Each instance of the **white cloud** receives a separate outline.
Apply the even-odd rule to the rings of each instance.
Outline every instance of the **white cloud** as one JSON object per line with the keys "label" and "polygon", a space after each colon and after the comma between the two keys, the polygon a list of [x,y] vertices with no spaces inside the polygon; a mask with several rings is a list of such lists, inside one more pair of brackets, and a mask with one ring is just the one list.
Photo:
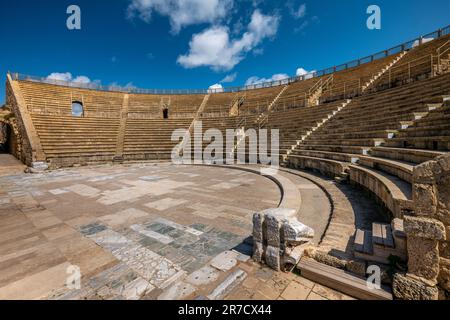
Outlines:
{"label": "white cloud", "polygon": [[108,89],[111,90],[120,90],[127,89],[125,90],[137,89],[137,87],[131,82],[127,83],[125,86],[121,86],[119,83],[115,82],[112,82],[114,83],[109,84]]}
{"label": "white cloud", "polygon": [[221,83],[227,83],[235,81],[236,77],[237,77],[237,73],[233,73],[233,74],[226,75],[220,82]]}
{"label": "white cloud", "polygon": [[78,83],[87,84],[91,82],[91,81],[88,77],[84,76],[79,76],[75,78],[74,78],[72,82],[74,83]]}
{"label": "white cloud", "polygon": [[300,76],[304,75],[308,73],[308,71],[307,71],[303,68],[298,68],[296,71],[296,76]]}
{"label": "white cloud", "polygon": [[[422,40],[422,44],[429,42],[434,40],[434,38],[423,38]],[[414,42],[412,46],[413,48],[419,46],[420,42],[421,41],[418,40],[414,41]]]}
{"label": "white cloud", "polygon": [[255,76],[248,78],[245,84],[247,86],[258,84],[266,82],[270,82],[282,80],[289,78],[289,75],[285,74],[275,74],[270,78],[260,78]]}
{"label": "white cloud", "polygon": [[72,77],[72,74],[67,72],[68,73],[60,73],[54,72],[56,73],[51,73],[48,77],[47,75],[47,80],[51,80],[64,81],[68,82],[71,81]]}
{"label": "white cloud", "polygon": [[306,8],[306,3],[303,3],[297,6],[294,2],[293,0],[290,0],[286,2],[286,5],[288,9],[291,16],[295,18],[293,19],[300,19],[305,17],[306,16],[307,6]]}
{"label": "white cloud", "polygon": [[233,0],[132,0],[127,10],[127,14],[130,19],[133,19],[137,16],[145,22],[150,22],[154,11],[161,15],[169,17],[170,23],[172,28],[172,32],[177,33],[184,27],[191,25],[206,23],[216,23],[222,20],[229,13],[233,6]]}
{"label": "white cloud", "polygon": [[215,85],[211,85],[208,90],[209,93],[219,93],[224,92],[223,86],[220,84],[213,84]]}
{"label": "white cloud", "polygon": [[190,49],[188,54],[179,56],[177,62],[186,68],[192,68],[204,66],[210,67],[214,70],[230,70],[245,58],[245,54],[251,51],[261,43],[266,38],[270,38],[276,35],[278,28],[280,18],[278,16],[264,15],[259,10],[255,10],[252,15],[250,23],[247,27],[247,31],[238,39],[230,39],[230,31],[227,27],[221,26],[214,26],[207,29],[200,33],[193,35],[189,45]]}
{"label": "white cloud", "polygon": [[92,82],[91,81],[88,77],[84,76],[78,76],[74,78],[70,72],[63,73],[59,73],[55,72],[56,73],[52,73],[45,79],[49,80],[53,80],[69,82],[74,83],[88,84]]}
{"label": "white cloud", "polygon": [[299,19],[305,17],[306,13],[306,4],[301,4],[297,10],[292,9],[292,15],[295,17],[293,18]]}
{"label": "white cloud", "polygon": [[315,70],[308,71],[301,67],[296,70],[296,75],[297,77],[301,76],[305,76],[305,79],[309,79],[313,77],[313,74],[317,71]]}

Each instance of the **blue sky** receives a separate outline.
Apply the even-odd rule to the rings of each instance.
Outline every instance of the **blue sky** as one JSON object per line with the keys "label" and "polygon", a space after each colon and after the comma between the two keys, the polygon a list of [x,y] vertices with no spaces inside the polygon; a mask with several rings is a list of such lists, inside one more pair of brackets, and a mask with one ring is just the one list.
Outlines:
{"label": "blue sky", "polygon": [[[297,69],[318,70],[377,52],[449,24],[450,1],[446,0],[371,0],[300,0],[278,1],[248,0],[116,0],[112,1],[76,0],[50,0],[32,1],[17,0],[0,2],[0,72],[2,79],[0,86],[0,104],[4,102],[6,71],[11,71],[47,77],[53,73],[62,73],[56,77],[89,81],[98,81],[105,85],[115,84],[143,88],[205,88],[220,82],[225,86],[240,86],[253,79],[270,79],[275,75],[295,75]],[[382,30],[368,30],[366,8],[373,3],[381,8]],[[67,30],[67,7],[72,4],[78,5],[81,10],[81,30]]]}

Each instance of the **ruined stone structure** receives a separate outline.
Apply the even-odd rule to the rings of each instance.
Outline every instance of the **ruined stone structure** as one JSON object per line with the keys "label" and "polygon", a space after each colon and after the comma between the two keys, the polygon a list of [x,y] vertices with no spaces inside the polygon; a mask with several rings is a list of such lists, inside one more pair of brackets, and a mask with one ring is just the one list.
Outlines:
{"label": "ruined stone structure", "polygon": [[410,299],[425,299],[434,300],[439,298],[448,300],[450,289],[450,241],[450,155],[444,155],[415,167],[413,175],[413,197],[416,204],[414,216],[405,217],[405,230],[407,237],[408,263],[408,274],[404,276],[398,275],[394,283],[394,289],[399,297]]}
{"label": "ruined stone structure", "polygon": [[[326,193],[331,205],[329,217],[316,226],[302,221],[302,207],[284,206],[255,214],[253,218],[253,258],[277,270],[290,269],[295,265],[313,280],[336,288],[348,294],[364,298],[393,298],[390,292],[371,293],[364,290],[367,268],[372,265],[381,266],[384,284],[392,285],[394,297],[401,299],[449,299],[450,284],[450,74],[447,66],[436,65],[438,60],[447,63],[449,59],[435,59],[437,54],[450,46],[450,35],[443,35],[433,41],[411,48],[405,48],[365,63],[347,64],[344,69],[334,68],[332,72],[277,85],[233,92],[180,94],[150,94],[80,88],[70,84],[54,84],[12,74],[7,77],[6,106],[8,112],[0,121],[11,128],[9,145],[14,156],[28,166],[30,172],[92,164],[170,161],[172,152],[179,141],[171,141],[172,132],[177,129],[192,129],[194,121],[202,121],[202,134],[213,127],[225,135],[226,129],[280,129],[280,158],[283,170],[293,177],[300,175],[309,182],[308,190],[319,189]],[[353,187],[368,194],[377,204],[372,209],[383,214],[364,216],[357,199],[346,196],[346,192]],[[218,161],[243,144],[248,151],[255,143],[245,138],[235,140],[230,149],[216,155]],[[301,202],[301,196],[287,193],[282,177],[276,177],[284,198]],[[293,187],[297,193],[309,192],[301,189],[302,182]],[[78,115],[73,112],[74,103],[83,109]],[[312,242],[303,258],[304,244]],[[243,272],[237,272],[234,279],[242,280]],[[136,182],[135,190],[147,182]],[[203,150],[209,145],[204,142],[198,149]],[[315,232],[321,236],[311,242]],[[195,208],[195,212],[204,213],[202,208]],[[0,142],[6,138],[2,130]]]}
{"label": "ruined stone structure", "polygon": [[280,208],[278,209],[270,209],[259,213],[255,213],[253,217],[253,260],[260,262],[264,262],[270,267],[275,270],[290,270],[296,265],[302,256],[303,250],[301,246],[307,244],[314,236],[314,230],[298,221],[295,217],[297,212],[292,209],[286,209]]}

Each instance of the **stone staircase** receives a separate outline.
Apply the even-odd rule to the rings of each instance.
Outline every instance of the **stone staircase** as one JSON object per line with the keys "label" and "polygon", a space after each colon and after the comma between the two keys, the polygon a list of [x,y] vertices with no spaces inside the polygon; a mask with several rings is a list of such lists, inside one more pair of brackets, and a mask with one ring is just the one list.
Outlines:
{"label": "stone staircase", "polygon": [[175,151],[176,153],[180,154],[181,151],[187,142],[189,137],[193,131],[195,123],[199,120],[206,106],[211,95],[212,94],[206,94],[204,98],[191,124],[185,137],[184,137],[182,142]]}
{"label": "stone staircase", "polygon": [[[266,112],[259,114],[252,125],[253,128],[257,128],[261,129],[265,127],[268,122],[269,114],[274,106],[278,100],[282,95],[289,87],[289,85],[285,85],[282,89],[269,105]],[[231,158],[236,152],[239,146],[246,138],[245,134],[246,118],[244,117],[239,119],[236,126],[235,131],[236,129],[238,134],[237,141],[232,151],[230,151]]]}
{"label": "stone staircase", "polygon": [[436,56],[437,60],[435,65],[433,67],[433,71],[435,75],[443,74],[449,72],[450,72],[450,40],[449,40],[438,48],[436,51]]}
{"label": "stone staircase", "polygon": [[448,58],[441,58],[439,62],[439,64],[434,65],[434,73],[438,75],[439,74],[443,74],[449,72],[450,72],[450,54],[446,57]]}
{"label": "stone staircase", "polygon": [[282,155],[282,161],[281,163],[285,165],[286,163],[287,158],[297,147],[299,145],[304,141],[312,134],[319,129],[331,119],[348,105],[350,104],[352,100],[348,99],[339,107],[331,113],[327,115],[327,117],[318,122],[316,126],[312,127],[310,131],[309,131],[298,140],[296,144],[291,146],[291,149],[286,152],[286,154]]}
{"label": "stone staircase", "polygon": [[392,220],[392,224],[387,224],[374,222],[372,225],[372,230],[367,230],[357,229],[354,241],[354,256],[365,261],[387,264],[389,264],[390,256],[397,257],[402,261],[406,261],[406,235],[403,228],[403,220],[397,218]]}
{"label": "stone staircase", "polygon": [[[348,105],[353,101],[349,99],[343,103],[341,107],[334,111],[325,118],[309,131],[308,131],[306,135],[301,136],[301,140],[297,140],[297,144],[291,146],[291,150],[288,150],[286,154],[282,155],[281,164],[283,165],[287,165],[287,160],[290,154],[310,136],[316,131],[318,130],[337,115],[341,111]],[[402,52],[402,53],[386,66],[378,73],[371,78],[361,89],[363,94],[367,90],[381,77],[405,56],[406,52]],[[331,77],[326,80],[327,86],[333,82],[333,78]]]}
{"label": "stone staircase", "polygon": [[123,104],[121,112],[120,121],[120,125],[117,139],[117,143],[115,155],[113,159],[113,161],[123,161],[124,140],[125,140],[126,125],[128,116],[129,100],[129,95],[125,93],[123,100]]}
{"label": "stone staircase", "polygon": [[233,100],[231,104],[231,106],[229,114],[231,116],[238,116],[239,114],[239,109],[245,100],[245,94],[242,96],[237,95]]}
{"label": "stone staircase", "polygon": [[369,88],[379,79],[404,57],[407,53],[408,52],[404,51],[398,55],[393,61],[386,66],[379,72],[374,76],[366,83],[362,86],[362,92],[366,91]]}
{"label": "stone staircase", "polygon": [[321,98],[323,92],[333,84],[334,76],[333,74],[325,80],[321,79],[308,91],[308,96],[307,105],[308,107],[312,106],[316,106],[319,105],[320,101],[320,96]]}
{"label": "stone staircase", "polygon": [[[450,96],[446,95],[442,95],[431,99],[431,101],[425,103],[425,110],[422,112],[413,112],[414,120],[410,121],[404,121],[400,123],[401,129],[396,132],[390,139],[384,142],[381,146],[388,147],[410,147],[418,149],[445,150],[449,147],[449,141],[440,135],[442,135],[449,130],[450,126],[446,119],[450,103]],[[437,139],[433,142],[433,137]],[[421,141],[426,138],[427,141]]]}
{"label": "stone staircase", "polygon": [[269,115],[273,107],[277,102],[282,95],[289,87],[289,85],[287,85],[283,87],[283,88],[273,100],[269,105],[266,112],[263,112],[258,115],[255,121],[254,126],[254,127],[258,128],[262,128],[267,124]]}
{"label": "stone staircase", "polygon": [[277,102],[278,100],[282,95],[289,87],[289,85],[285,85],[282,89],[269,105],[267,109],[268,114],[272,109],[273,107]]}

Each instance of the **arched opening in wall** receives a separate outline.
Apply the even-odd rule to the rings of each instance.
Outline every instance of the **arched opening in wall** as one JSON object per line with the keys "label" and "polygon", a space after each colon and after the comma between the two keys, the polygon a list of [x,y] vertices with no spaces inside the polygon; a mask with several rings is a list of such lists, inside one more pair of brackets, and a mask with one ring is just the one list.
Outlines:
{"label": "arched opening in wall", "polygon": [[72,104],[72,116],[79,117],[83,117],[84,115],[84,110],[83,103],[78,101],[73,101]]}
{"label": "arched opening in wall", "polygon": [[169,112],[168,108],[164,108],[166,109],[163,109],[163,119],[169,119]]}

